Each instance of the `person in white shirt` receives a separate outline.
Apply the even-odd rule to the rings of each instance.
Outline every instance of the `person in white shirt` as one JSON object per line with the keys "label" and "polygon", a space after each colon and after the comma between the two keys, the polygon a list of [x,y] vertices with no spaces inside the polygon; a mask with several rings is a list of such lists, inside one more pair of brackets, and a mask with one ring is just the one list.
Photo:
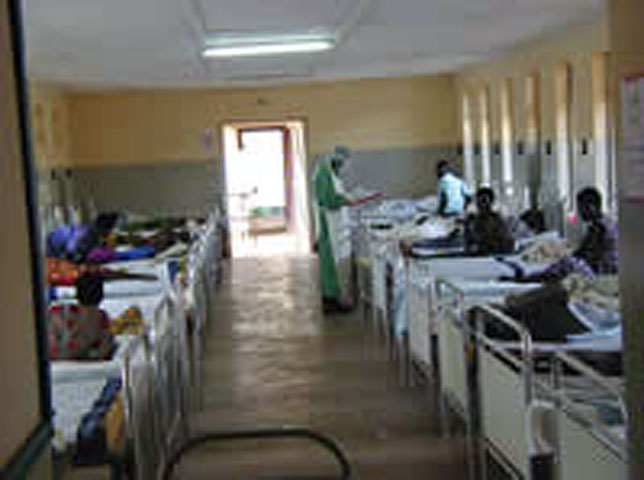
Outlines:
{"label": "person in white shirt", "polygon": [[436,169],[438,180],[438,194],[439,204],[437,214],[442,217],[462,216],[472,199],[472,196],[466,183],[454,173],[450,163],[442,159],[437,165]]}

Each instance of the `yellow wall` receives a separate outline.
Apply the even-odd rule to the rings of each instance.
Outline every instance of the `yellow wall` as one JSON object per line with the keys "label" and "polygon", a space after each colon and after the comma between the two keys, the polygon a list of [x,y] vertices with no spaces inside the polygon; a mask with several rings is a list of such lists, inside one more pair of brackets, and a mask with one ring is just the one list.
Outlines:
{"label": "yellow wall", "polygon": [[55,85],[42,83],[33,83],[30,87],[29,93],[31,130],[32,136],[32,145],[35,158],[39,167],[58,167],[71,165],[70,148],[69,114],[68,109],[68,92],[64,89]]}
{"label": "yellow wall", "polygon": [[330,152],[335,144],[346,144],[355,149],[375,149],[453,144],[457,139],[457,113],[453,78],[448,76],[398,79],[375,79],[261,88],[190,90],[146,90],[136,91],[74,92],[69,97],[73,163],[80,165],[136,164],[171,161],[201,161],[220,153],[219,133],[213,152],[204,148],[203,132],[208,129],[218,130],[226,121],[267,121],[294,118],[307,120],[310,154]]}
{"label": "yellow wall", "polygon": [[[462,71],[458,78],[458,90],[460,94],[474,95],[485,85],[490,85],[492,98],[492,110],[493,140],[500,140],[501,110],[501,86],[504,79],[511,79],[514,92],[514,106],[515,116],[514,135],[516,140],[525,140],[528,133],[525,108],[526,88],[525,80],[528,76],[538,74],[540,79],[541,114],[540,131],[542,138],[553,138],[555,134],[555,72],[558,66],[564,63],[570,64],[573,72],[573,90],[572,135],[577,138],[592,136],[593,129],[592,114],[592,64],[593,52],[609,51],[609,39],[607,18],[603,17],[588,25],[572,27],[562,33],[524,45],[509,54],[484,64],[475,66]],[[477,120],[478,110],[474,101],[473,117]]]}

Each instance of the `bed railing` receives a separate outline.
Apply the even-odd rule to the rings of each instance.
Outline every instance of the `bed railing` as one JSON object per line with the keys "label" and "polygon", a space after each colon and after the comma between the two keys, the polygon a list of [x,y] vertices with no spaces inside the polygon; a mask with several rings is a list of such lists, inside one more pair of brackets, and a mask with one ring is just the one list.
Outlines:
{"label": "bed railing", "polygon": [[546,388],[544,393],[553,404],[557,415],[557,431],[558,443],[557,454],[560,480],[579,478],[590,480],[608,478],[625,479],[628,461],[627,442],[628,413],[624,401],[624,394],[620,379],[609,378],[602,375],[578,359],[564,352],[557,352],[553,360],[554,364],[551,388]]}

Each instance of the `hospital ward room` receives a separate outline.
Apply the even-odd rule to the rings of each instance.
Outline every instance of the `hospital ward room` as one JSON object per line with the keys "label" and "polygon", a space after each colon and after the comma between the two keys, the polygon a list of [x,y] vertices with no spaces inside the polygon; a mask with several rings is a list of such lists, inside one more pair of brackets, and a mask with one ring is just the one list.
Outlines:
{"label": "hospital ward room", "polygon": [[5,480],[358,480],[644,480],[644,28],[644,1],[628,0],[7,0],[0,3],[0,301],[0,479]]}

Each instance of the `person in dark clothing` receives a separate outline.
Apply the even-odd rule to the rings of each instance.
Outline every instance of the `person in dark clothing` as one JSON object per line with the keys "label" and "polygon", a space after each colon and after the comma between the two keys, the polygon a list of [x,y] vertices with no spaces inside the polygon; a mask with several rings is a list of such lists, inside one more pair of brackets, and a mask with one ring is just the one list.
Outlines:
{"label": "person in dark clothing", "polygon": [[530,230],[536,234],[546,232],[545,217],[543,211],[537,207],[532,207],[520,215],[519,220],[525,224]]}
{"label": "person in dark clothing", "polygon": [[542,282],[559,281],[573,273],[588,277],[616,274],[618,270],[618,231],[616,223],[602,213],[602,198],[600,193],[595,187],[588,187],[581,190],[577,196],[577,206],[581,220],[587,224],[586,233],[579,246],[571,255],[552,264],[542,271],[528,276],[520,277],[519,280],[527,282]]}
{"label": "person in dark clothing", "polygon": [[467,253],[482,255],[489,255],[511,253],[514,249],[514,240],[507,224],[500,214],[493,209],[495,199],[495,195],[492,189],[487,187],[483,187],[478,190],[476,194],[476,199],[477,213],[469,215],[465,221],[465,248]]}
{"label": "person in dark clothing", "polygon": [[581,219],[587,224],[587,231],[580,245],[572,255],[586,262],[595,274],[616,274],[618,267],[618,231],[616,223],[602,213],[602,198],[600,193],[596,188],[588,187],[579,192],[577,198],[578,208]]}

